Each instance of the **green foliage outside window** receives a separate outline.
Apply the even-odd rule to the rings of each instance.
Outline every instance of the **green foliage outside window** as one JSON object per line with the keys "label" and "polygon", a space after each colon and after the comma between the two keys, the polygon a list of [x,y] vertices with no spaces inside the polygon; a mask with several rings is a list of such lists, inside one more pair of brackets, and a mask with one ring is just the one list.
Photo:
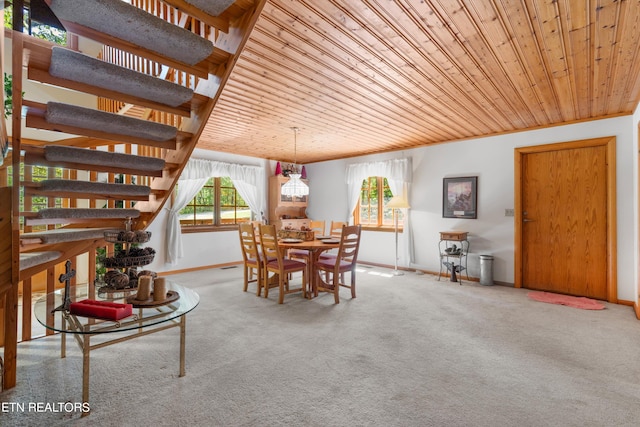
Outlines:
{"label": "green foliage outside window", "polygon": [[[23,26],[26,32],[34,37],[49,41],[58,45],[67,46],[67,32],[50,26],[29,21],[29,9],[25,7],[23,17]],[[4,90],[5,94],[4,109],[4,117],[6,118],[12,114],[12,76],[4,73]],[[4,27],[9,29],[13,28],[13,6],[8,2],[4,9]]]}
{"label": "green foliage outside window", "polygon": [[5,119],[12,114],[12,93],[13,95],[12,86],[12,75],[8,75],[7,73],[4,73],[4,93],[5,97],[4,104],[4,115]]}
{"label": "green foliage outside window", "polygon": [[360,195],[360,200],[356,210],[355,218],[357,223],[366,227],[385,227],[394,225],[394,209],[385,207],[394,195],[390,189],[386,178],[373,176],[363,180]]}
{"label": "green foliage outside window", "polygon": [[[66,46],[67,44],[67,34],[66,32],[50,26],[37,23],[29,20],[29,14],[30,12],[28,8],[25,8],[23,14],[23,26],[26,32],[34,37],[46,40],[59,45]],[[4,13],[4,24],[5,28],[13,28],[13,6],[10,4],[5,6]]]}

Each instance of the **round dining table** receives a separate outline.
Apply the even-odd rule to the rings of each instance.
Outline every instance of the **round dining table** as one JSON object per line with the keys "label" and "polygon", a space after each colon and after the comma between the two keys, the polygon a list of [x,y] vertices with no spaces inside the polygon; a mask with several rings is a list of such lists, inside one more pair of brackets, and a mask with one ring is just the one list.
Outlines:
{"label": "round dining table", "polygon": [[340,245],[340,240],[335,238],[327,239],[316,239],[307,241],[298,239],[285,239],[278,239],[278,246],[284,250],[293,249],[298,249],[307,250],[309,254],[307,266],[308,290],[307,294],[311,299],[314,294],[313,282],[316,274],[315,264],[319,259],[322,253],[329,250],[338,248]]}

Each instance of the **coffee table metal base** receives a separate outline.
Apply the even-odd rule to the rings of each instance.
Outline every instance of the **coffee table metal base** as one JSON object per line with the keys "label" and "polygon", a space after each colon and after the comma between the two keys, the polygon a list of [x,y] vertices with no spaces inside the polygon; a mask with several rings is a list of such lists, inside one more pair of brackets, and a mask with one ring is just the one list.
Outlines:
{"label": "coffee table metal base", "polygon": [[[68,334],[72,334],[81,350],[83,355],[82,384],[82,403],[89,404],[90,354],[91,350],[93,350],[123,342],[154,333],[177,327],[180,327],[180,348],[179,377],[185,376],[185,353],[186,331],[186,315],[182,315],[177,319],[151,326],[141,327],[134,332],[122,337],[102,341],[96,344],[91,345],[91,337],[96,334],[87,333],[89,324],[83,326],[78,317],[69,313],[63,313],[63,322],[67,322],[69,331],[61,334],[61,358],[66,358],[66,338]],[[138,316],[134,316],[135,319],[125,323],[138,322]],[[82,412],[82,417],[89,415],[90,411]],[[77,333],[73,333],[74,329]]]}

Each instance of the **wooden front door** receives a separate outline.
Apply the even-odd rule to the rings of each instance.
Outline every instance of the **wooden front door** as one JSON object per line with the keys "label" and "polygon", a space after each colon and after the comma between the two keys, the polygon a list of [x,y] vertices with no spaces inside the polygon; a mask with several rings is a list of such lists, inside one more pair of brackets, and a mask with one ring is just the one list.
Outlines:
{"label": "wooden front door", "polygon": [[521,192],[516,191],[516,235],[520,242],[516,249],[516,276],[516,286],[527,288],[606,300],[615,299],[615,246],[611,244],[615,239],[615,205],[615,138],[599,139],[516,149],[517,187]]}

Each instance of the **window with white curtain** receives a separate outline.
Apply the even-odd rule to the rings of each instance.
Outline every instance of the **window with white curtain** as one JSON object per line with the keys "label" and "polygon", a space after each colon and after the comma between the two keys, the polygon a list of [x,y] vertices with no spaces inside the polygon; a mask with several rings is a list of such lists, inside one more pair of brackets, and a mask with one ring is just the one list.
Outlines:
{"label": "window with white curtain", "polygon": [[194,232],[237,228],[235,224],[223,225],[224,211],[234,210],[234,221],[243,220],[243,209],[238,209],[246,204],[250,210],[249,216],[261,218],[264,208],[264,168],[259,166],[242,165],[220,162],[212,160],[191,158],[188,162],[181,174],[177,186],[177,191],[173,194],[171,206],[167,208],[168,214],[166,229],[166,248],[165,261],[170,264],[175,264],[184,254],[182,239],[181,213],[186,206],[198,196],[202,189],[207,183],[212,182],[215,191],[217,178],[219,182],[219,196],[211,196],[212,206],[216,200],[219,211],[218,218],[219,225],[193,225],[189,227],[183,227],[185,231]]}
{"label": "window with white curtain", "polygon": [[[183,232],[196,231],[201,231],[234,225],[251,221],[251,211],[248,205],[236,189],[230,177],[214,177],[209,179],[195,197],[179,212],[180,224]],[[179,183],[176,192],[180,191]]]}

